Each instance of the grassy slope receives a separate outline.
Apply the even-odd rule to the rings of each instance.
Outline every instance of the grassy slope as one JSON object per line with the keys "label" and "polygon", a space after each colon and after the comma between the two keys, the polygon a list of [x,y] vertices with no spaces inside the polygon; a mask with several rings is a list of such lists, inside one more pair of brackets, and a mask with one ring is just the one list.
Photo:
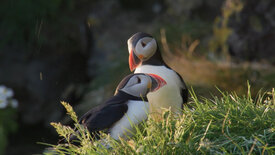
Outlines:
{"label": "grassy slope", "polygon": [[[249,90],[248,94],[241,97],[235,94],[223,93],[221,98],[214,97],[210,99],[203,98],[199,99],[192,91],[192,99],[189,104],[193,106],[193,109],[185,108],[183,112],[183,116],[178,118],[173,118],[169,111],[163,113],[163,121],[156,122],[149,118],[147,122],[143,124],[141,128],[137,128],[137,132],[134,137],[127,141],[116,142],[106,135],[102,136],[108,139],[113,148],[108,150],[101,145],[102,141],[96,141],[91,143],[87,132],[83,132],[80,136],[82,146],[78,147],[71,144],[67,144],[51,145],[51,151],[47,151],[43,154],[95,154],[108,154],[112,153],[117,154],[183,154],[215,154],[219,153],[242,154],[260,154],[264,152],[266,154],[275,154],[275,111],[275,93],[273,88],[273,92],[265,93],[260,94],[256,100],[252,100]],[[74,132],[68,127],[63,126],[60,124],[53,124],[59,134],[67,137],[68,133]],[[76,122],[76,117],[69,105],[65,104],[65,106]],[[82,128],[76,123],[76,128]]]}

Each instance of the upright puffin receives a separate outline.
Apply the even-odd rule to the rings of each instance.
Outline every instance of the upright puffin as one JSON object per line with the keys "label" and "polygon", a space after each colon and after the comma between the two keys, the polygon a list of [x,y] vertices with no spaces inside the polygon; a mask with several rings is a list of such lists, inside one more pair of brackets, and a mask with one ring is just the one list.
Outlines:
{"label": "upright puffin", "polygon": [[138,32],[129,38],[127,42],[128,43],[129,59],[129,66],[131,71],[135,70],[134,73],[149,73],[158,75],[162,77],[167,83],[166,85],[157,91],[149,93],[147,96],[150,104],[150,112],[154,117],[161,113],[163,108],[171,108],[172,113],[182,114],[183,104],[187,103],[188,99],[188,90],[186,85],[182,77],[175,71],[168,66],[163,60],[156,40],[149,34],[141,32]]}
{"label": "upright puffin", "polygon": [[[138,124],[147,119],[147,117],[149,110],[149,106],[148,101],[146,96],[148,92],[153,92],[157,90],[166,84],[166,81],[161,78],[160,76],[152,74],[147,74],[140,73],[136,74],[131,74],[127,76],[121,81],[116,89],[114,96],[112,97],[104,103],[90,110],[80,118],[79,123],[86,127],[94,138],[99,138],[99,131],[103,130],[107,130],[111,137],[115,139],[115,140],[119,140],[119,137],[124,138],[131,136],[135,129],[133,125]],[[78,138],[74,135],[70,136],[70,141],[76,140]]]}

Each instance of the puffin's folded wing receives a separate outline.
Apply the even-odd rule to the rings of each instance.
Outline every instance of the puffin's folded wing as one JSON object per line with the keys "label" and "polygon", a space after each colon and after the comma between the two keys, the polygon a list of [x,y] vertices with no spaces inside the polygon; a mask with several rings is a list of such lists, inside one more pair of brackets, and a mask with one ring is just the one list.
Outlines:
{"label": "puffin's folded wing", "polygon": [[180,79],[183,85],[183,87],[181,89],[181,95],[183,100],[183,104],[186,104],[188,101],[188,95],[189,97],[188,93],[189,95],[188,89],[183,79],[180,74],[176,72],[176,73]]}
{"label": "puffin's folded wing", "polygon": [[103,105],[90,110],[80,119],[80,123],[84,125],[88,128],[90,132],[93,132],[103,130],[109,128],[115,123],[121,119],[127,111],[128,109],[128,107],[126,103],[114,103],[110,104],[105,104]]}

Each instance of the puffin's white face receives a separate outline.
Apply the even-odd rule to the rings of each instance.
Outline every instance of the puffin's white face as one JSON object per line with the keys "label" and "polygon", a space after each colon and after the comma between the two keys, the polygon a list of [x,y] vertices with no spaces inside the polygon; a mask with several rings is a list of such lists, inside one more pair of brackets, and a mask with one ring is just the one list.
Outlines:
{"label": "puffin's white face", "polygon": [[122,88],[118,89],[124,92],[133,96],[140,97],[140,96],[144,97],[148,94],[147,93],[158,90],[160,88],[166,84],[166,81],[161,78],[160,76],[153,74],[148,74],[138,73],[140,74],[135,74],[128,79],[128,77],[127,77],[121,81],[128,80],[126,84]]}
{"label": "puffin's white face", "polygon": [[122,90],[123,91],[131,95],[139,97],[140,96],[146,96],[146,95],[148,92],[149,88],[151,88],[152,81],[148,76],[144,75],[136,75],[129,79],[129,80]]}
{"label": "puffin's white face", "polygon": [[139,40],[138,41],[135,47],[133,47],[132,43],[128,41],[128,50],[130,55],[131,50],[133,50],[134,54],[142,61],[148,60],[150,57],[154,55],[157,49],[157,44],[155,39],[150,37],[144,37]]}

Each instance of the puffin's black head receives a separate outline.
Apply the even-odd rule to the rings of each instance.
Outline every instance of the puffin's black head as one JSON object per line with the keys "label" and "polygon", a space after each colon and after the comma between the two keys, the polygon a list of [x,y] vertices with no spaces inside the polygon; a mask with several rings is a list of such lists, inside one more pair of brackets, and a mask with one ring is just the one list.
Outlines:
{"label": "puffin's black head", "polygon": [[119,84],[116,90],[116,94],[115,92],[116,95],[118,91],[122,91],[133,96],[138,97],[146,97],[147,93],[152,92],[157,90],[163,86],[166,85],[166,81],[158,75],[152,74],[136,73],[138,74],[131,74],[125,77]]}
{"label": "puffin's black head", "polygon": [[[128,42],[129,60],[129,66],[131,71],[132,71],[139,65],[144,61],[146,61],[150,59],[157,51],[158,50],[158,46],[156,40],[150,35],[146,33],[140,32],[138,32],[129,38],[127,44]],[[162,60],[161,56],[160,59]]]}

